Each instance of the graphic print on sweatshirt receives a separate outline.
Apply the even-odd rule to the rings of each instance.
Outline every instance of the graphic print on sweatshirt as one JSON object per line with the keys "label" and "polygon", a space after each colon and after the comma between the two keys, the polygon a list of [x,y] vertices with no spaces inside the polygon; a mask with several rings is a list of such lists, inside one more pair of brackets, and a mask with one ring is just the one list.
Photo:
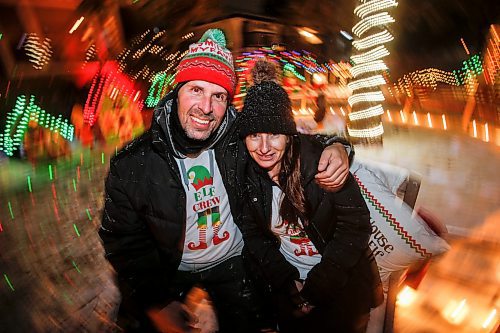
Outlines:
{"label": "graphic print on sweatshirt", "polygon": [[288,221],[282,219],[279,213],[283,193],[278,186],[273,186],[272,219],[271,229],[274,234],[279,237],[281,242],[280,251],[287,260],[289,262],[299,270],[300,276],[301,279],[305,279],[308,273],[315,265],[321,261],[321,256],[312,242],[308,237],[303,228],[301,221],[299,220],[299,225],[294,227],[290,226],[289,225]]}
{"label": "graphic print on sweatshirt", "polygon": [[177,160],[180,168],[186,193],[186,233],[183,254],[179,270],[196,270],[211,266],[240,253],[243,245],[241,233],[234,223],[231,214],[227,194],[218,168],[211,150],[201,154],[195,159],[188,158],[181,160]]}
{"label": "graphic print on sweatshirt", "polygon": [[187,247],[191,250],[196,250],[205,249],[208,247],[207,240],[207,232],[208,224],[212,227],[213,233],[212,241],[215,246],[229,239],[229,232],[224,230],[221,237],[218,233],[221,225],[219,205],[220,205],[220,196],[215,196],[215,188],[213,185],[213,178],[209,171],[205,166],[200,165],[196,165],[187,170],[187,176],[192,186],[195,190],[194,197],[196,203],[192,207],[193,211],[197,214],[197,228],[199,232],[199,242],[196,246],[195,242],[189,242]]}

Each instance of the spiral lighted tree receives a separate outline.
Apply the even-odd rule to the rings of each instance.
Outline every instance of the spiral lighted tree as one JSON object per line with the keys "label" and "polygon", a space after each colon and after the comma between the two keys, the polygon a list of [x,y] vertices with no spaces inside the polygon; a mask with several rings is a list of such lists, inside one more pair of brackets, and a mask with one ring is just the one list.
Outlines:
{"label": "spiral lighted tree", "polygon": [[384,44],[393,40],[393,36],[387,27],[396,20],[387,12],[399,4],[394,0],[358,0],[359,5],[355,8],[354,13],[359,19],[352,29],[354,36],[353,46],[356,50],[351,58],[352,65],[351,72],[354,79],[348,86],[354,93],[349,97],[348,102],[351,107],[348,124],[348,132],[353,141],[359,143],[382,143],[383,126],[381,116],[385,112],[381,103],[385,99],[380,86],[386,83],[382,73],[388,69],[382,59],[390,54]]}

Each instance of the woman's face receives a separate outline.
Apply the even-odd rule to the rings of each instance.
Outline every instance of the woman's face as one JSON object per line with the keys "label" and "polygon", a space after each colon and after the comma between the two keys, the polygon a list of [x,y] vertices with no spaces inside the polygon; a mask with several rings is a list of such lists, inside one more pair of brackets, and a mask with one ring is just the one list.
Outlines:
{"label": "woman's face", "polygon": [[271,176],[271,178],[279,173],[282,159],[283,158],[288,140],[288,136],[281,134],[261,133],[249,134],[245,139],[246,146],[252,158],[256,161],[259,166],[268,171]]}

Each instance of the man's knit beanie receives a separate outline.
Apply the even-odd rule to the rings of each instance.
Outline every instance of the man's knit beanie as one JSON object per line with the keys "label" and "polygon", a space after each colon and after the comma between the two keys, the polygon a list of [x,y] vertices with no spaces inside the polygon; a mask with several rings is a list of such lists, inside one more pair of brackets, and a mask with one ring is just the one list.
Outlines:
{"label": "man's knit beanie", "polygon": [[188,53],[183,58],[180,62],[177,68],[177,73],[175,78],[175,82],[180,83],[195,80],[201,80],[216,84],[226,89],[231,99],[234,94],[236,83],[236,75],[234,69],[232,53],[226,47],[226,39],[224,33],[218,29],[209,29],[203,35],[199,41],[190,45]]}
{"label": "man's knit beanie", "polygon": [[296,125],[293,117],[291,103],[287,93],[279,84],[276,75],[278,72],[274,64],[266,61],[258,61],[252,70],[252,74],[254,85],[249,89],[245,99],[240,126],[240,137],[243,138],[250,134],[261,133],[267,133],[291,135],[297,134]]}

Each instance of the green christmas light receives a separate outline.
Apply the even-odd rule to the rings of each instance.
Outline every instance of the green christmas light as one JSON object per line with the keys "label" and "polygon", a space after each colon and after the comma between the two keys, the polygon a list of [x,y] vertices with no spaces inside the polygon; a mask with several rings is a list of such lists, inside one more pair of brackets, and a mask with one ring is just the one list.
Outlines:
{"label": "green christmas light", "polygon": [[78,267],[76,263],[72,260],[72,263],[74,267],[77,271],[78,273],[82,273],[81,272]]}
{"label": "green christmas light", "polygon": [[87,207],[86,211],[89,221],[92,221],[92,217],[91,216],[90,211]]}
{"label": "green christmas light", "polygon": [[15,150],[21,145],[30,120],[36,122],[40,125],[53,131],[60,134],[68,141],[73,141],[74,126],[69,124],[66,118],[63,122],[61,114],[57,118],[47,112],[35,104],[35,96],[30,96],[28,100],[23,94],[17,98],[16,103],[12,111],[7,116],[6,124],[0,142],[0,149],[4,151],[7,156],[12,156]]}
{"label": "green christmas light", "polygon": [[285,66],[284,64],[283,70],[286,71],[290,72],[292,74],[302,81],[306,81],[305,77],[301,75],[301,74],[296,71],[296,67],[293,65],[289,63],[288,62]]}
{"label": "green christmas light", "polygon": [[8,203],[9,212],[10,212],[11,219],[14,219],[14,216],[12,208],[10,201]]}
{"label": "green christmas light", "polygon": [[80,237],[80,234],[78,229],[76,225],[77,224],[73,224],[74,229],[78,237]]}
{"label": "green christmas light", "polygon": [[174,75],[163,72],[156,75],[154,78],[150,88],[149,87],[148,95],[145,101],[146,107],[155,107],[164,95],[169,85],[171,85],[174,79]]}
{"label": "green christmas light", "polygon": [[12,291],[16,291],[15,290],[7,275],[5,273],[3,274],[6,281]]}
{"label": "green christmas light", "polygon": [[27,176],[27,180],[28,184],[29,192],[33,192],[32,191],[31,179],[30,176]]}

